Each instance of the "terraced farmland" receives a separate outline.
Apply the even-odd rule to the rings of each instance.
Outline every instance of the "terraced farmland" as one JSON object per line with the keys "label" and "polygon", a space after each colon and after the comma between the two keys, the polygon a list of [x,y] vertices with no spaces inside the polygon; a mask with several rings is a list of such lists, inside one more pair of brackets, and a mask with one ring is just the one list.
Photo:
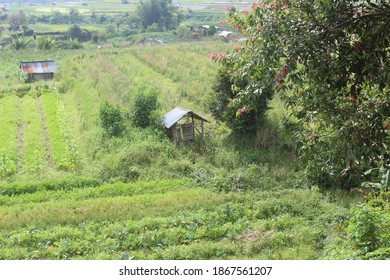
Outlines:
{"label": "terraced farmland", "polygon": [[[223,194],[192,186],[185,180],[156,181],[90,186],[68,186],[63,189],[51,190],[42,190],[10,196],[9,188],[0,187],[0,191],[8,190],[8,196],[0,196],[0,259],[203,259],[268,258],[318,258],[323,244],[323,236],[332,237],[326,229],[346,210],[341,207],[322,202],[320,195],[303,190],[298,193],[284,190],[274,193],[264,192],[253,197],[247,194],[231,193]],[[321,215],[331,210],[334,214]],[[294,203],[287,200],[296,199]]]}
{"label": "terraced farmland", "polygon": [[[25,85],[23,79],[5,78],[8,87],[3,93],[4,97],[0,98],[1,136],[2,180],[26,180],[33,178],[61,177],[69,173],[84,174],[81,167],[92,163],[83,155],[90,152],[85,148],[89,142],[83,138],[97,128],[100,101],[105,100],[119,104],[125,110],[131,103],[133,95],[143,91],[153,90],[159,93],[161,115],[179,105],[204,111],[206,95],[211,91],[210,86],[217,65],[209,61],[207,55],[210,48],[223,49],[229,45],[213,43],[203,47],[200,43],[140,48],[135,47],[124,50],[119,54],[116,50],[106,51],[83,52],[69,57],[69,52],[56,53],[59,70],[54,82],[42,83],[35,85]],[[2,57],[6,58],[7,65],[11,65],[12,59],[22,59],[25,55],[36,57],[28,52],[16,54],[3,52]],[[17,67],[8,67],[14,71],[13,76],[18,75]]]}
{"label": "terraced farmland", "polygon": [[[262,130],[252,139],[232,135],[225,125],[214,121],[207,107],[207,100],[219,65],[209,60],[207,52],[223,53],[234,45],[221,42],[203,42],[133,47],[125,49],[66,51],[53,52],[58,68],[53,81],[25,84],[13,62],[37,57],[38,53],[23,51],[18,53],[7,51],[0,53],[0,59],[7,65],[0,65],[0,71],[6,70],[9,75],[2,76],[0,106],[0,259],[309,259],[326,258],[334,246],[345,239],[344,223],[347,218],[350,205],[356,201],[356,197],[350,194],[321,193],[315,188],[307,185],[301,172],[296,168],[297,158],[295,153],[285,141],[278,129],[283,113],[283,107],[278,99],[273,100],[274,105]],[[131,108],[135,95],[151,91],[157,92],[160,107],[156,113],[159,117],[177,105],[191,109],[211,121],[206,126],[207,138],[176,146],[159,127],[138,128],[131,123]],[[100,104],[104,101],[119,105],[125,129],[121,137],[111,137],[105,134],[100,123]]]}
{"label": "terraced farmland", "polygon": [[20,177],[39,176],[43,172],[47,173],[51,170],[70,170],[74,169],[77,162],[77,154],[76,141],[71,133],[70,125],[65,118],[64,111],[64,106],[60,99],[58,94],[54,91],[47,91],[35,96],[33,92],[23,97],[18,97],[14,95],[6,96],[0,99],[1,113],[1,128],[2,133],[1,142],[1,156],[3,160],[1,167],[1,177],[4,179],[11,176]]}

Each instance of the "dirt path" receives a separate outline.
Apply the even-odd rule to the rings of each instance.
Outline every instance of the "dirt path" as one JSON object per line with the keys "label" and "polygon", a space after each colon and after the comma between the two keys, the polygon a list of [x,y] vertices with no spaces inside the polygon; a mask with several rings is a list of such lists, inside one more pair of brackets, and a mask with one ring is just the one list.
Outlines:
{"label": "dirt path", "polygon": [[45,143],[45,148],[47,157],[48,165],[50,168],[54,168],[54,160],[52,154],[51,146],[50,144],[50,140],[47,129],[46,118],[45,114],[43,110],[43,106],[41,96],[39,96],[38,99],[38,107],[39,113],[41,117],[42,131],[44,137]]}

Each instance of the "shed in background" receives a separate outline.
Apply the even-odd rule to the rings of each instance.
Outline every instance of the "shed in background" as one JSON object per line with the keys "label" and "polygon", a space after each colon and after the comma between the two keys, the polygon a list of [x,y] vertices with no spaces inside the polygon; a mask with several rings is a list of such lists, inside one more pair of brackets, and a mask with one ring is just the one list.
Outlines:
{"label": "shed in background", "polygon": [[163,122],[165,126],[168,131],[171,138],[177,142],[185,141],[193,139],[196,131],[204,137],[204,122],[210,122],[205,119],[192,111],[179,107],[177,107],[172,110],[163,116]]}
{"label": "shed in background", "polygon": [[20,67],[23,73],[28,75],[28,81],[33,82],[31,81],[47,80],[52,79],[56,70],[56,65],[54,61],[52,60],[48,60],[50,61],[42,61],[22,62],[20,63]]}

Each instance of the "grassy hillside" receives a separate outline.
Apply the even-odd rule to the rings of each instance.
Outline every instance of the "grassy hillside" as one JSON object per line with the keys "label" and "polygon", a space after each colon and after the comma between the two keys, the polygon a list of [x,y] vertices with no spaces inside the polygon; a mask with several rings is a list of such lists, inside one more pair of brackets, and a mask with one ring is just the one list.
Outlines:
{"label": "grassy hillside", "polygon": [[[345,238],[344,223],[349,215],[349,206],[357,200],[353,195],[337,192],[320,193],[316,186],[308,186],[298,168],[296,155],[288,140],[287,134],[278,128],[285,110],[276,98],[263,127],[254,138],[231,134],[225,125],[216,123],[207,109],[207,97],[210,93],[218,65],[208,60],[208,51],[224,52],[233,46],[220,42],[202,42],[108,50],[54,51],[43,53],[44,57],[56,59],[58,69],[54,81],[26,84],[19,78],[18,61],[43,56],[38,51],[0,52],[2,82],[0,107],[0,259],[260,259],[314,259],[326,257],[330,250]],[[176,146],[159,130],[135,128],[126,120],[126,133],[121,137],[108,138],[99,125],[99,107],[104,100],[119,105],[125,115],[137,94],[151,90],[157,92],[160,104],[159,115],[163,115],[175,106],[190,108],[212,122],[206,126],[207,138]]]}

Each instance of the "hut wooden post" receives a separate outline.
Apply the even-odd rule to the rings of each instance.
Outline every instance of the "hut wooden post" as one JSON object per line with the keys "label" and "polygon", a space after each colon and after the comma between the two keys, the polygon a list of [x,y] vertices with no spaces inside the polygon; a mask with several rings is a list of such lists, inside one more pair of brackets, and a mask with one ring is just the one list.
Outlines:
{"label": "hut wooden post", "polygon": [[195,133],[195,124],[194,117],[195,116],[191,115],[192,125],[192,134],[194,137]]}

